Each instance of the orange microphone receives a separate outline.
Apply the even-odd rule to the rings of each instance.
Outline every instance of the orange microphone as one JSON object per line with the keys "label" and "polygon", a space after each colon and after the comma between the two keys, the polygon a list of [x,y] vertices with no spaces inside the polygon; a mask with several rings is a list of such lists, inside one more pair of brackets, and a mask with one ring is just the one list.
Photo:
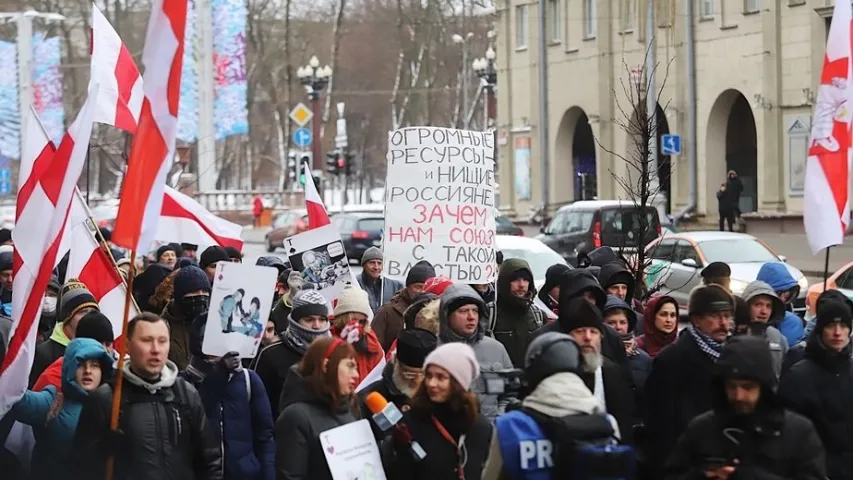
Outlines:
{"label": "orange microphone", "polygon": [[395,438],[398,438],[397,434],[409,448],[411,454],[416,461],[423,460],[427,455],[424,449],[413,438],[406,425],[400,422],[402,419],[402,414],[395,404],[388,402],[379,392],[372,392],[366,396],[364,402],[373,415],[372,417],[374,422],[380,430],[384,432],[392,428],[396,431]]}

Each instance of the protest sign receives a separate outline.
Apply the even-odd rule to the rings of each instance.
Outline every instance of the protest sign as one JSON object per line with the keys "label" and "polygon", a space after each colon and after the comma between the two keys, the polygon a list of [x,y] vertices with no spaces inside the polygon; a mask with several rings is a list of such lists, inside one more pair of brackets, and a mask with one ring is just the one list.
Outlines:
{"label": "protest sign", "polygon": [[331,314],[335,303],[347,282],[353,281],[348,259],[341,240],[340,233],[335,225],[326,225],[285,239],[283,243],[293,270],[301,272],[304,284],[311,284],[312,288],[322,294],[329,304]]}
{"label": "protest sign", "polygon": [[273,295],[277,279],[277,268],[227,262],[218,262],[216,269],[205,329],[202,350],[207,355],[221,356],[232,351],[237,351],[242,358],[253,358],[257,352],[272,306]]}
{"label": "protest sign", "polygon": [[320,434],[323,449],[333,480],[386,480],[378,447],[368,420],[361,420],[328,430]]}
{"label": "protest sign", "polygon": [[437,274],[463,283],[492,283],[497,275],[495,260],[495,152],[493,132],[478,132],[435,127],[409,127],[389,132],[385,196],[384,261],[383,272],[386,277],[403,280],[411,267],[423,259],[434,265]]}

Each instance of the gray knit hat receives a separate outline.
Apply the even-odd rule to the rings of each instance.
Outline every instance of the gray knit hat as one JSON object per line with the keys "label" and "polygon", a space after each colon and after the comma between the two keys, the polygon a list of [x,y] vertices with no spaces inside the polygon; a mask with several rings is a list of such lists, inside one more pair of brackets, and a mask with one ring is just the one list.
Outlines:
{"label": "gray knit hat", "polygon": [[295,321],[314,315],[325,317],[329,317],[330,311],[329,306],[325,298],[317,290],[302,290],[293,297],[292,304],[291,316]]}
{"label": "gray knit hat", "polygon": [[383,260],[383,252],[379,248],[374,246],[367,249],[364,253],[361,260],[361,266],[368,262],[372,260]]}

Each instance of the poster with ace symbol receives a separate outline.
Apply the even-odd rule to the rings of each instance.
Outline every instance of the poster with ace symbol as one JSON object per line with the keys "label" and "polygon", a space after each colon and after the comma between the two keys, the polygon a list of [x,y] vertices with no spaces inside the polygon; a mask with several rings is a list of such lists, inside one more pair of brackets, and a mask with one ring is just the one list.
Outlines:
{"label": "poster with ace symbol", "polygon": [[266,323],[270,314],[278,272],[277,268],[227,262],[219,262],[216,268],[202,346],[203,353],[207,355],[220,356],[232,351],[238,352],[242,358],[253,358],[257,353]]}
{"label": "poster with ace symbol", "polygon": [[333,225],[327,225],[285,239],[283,243],[293,270],[302,274],[304,288],[312,288],[322,294],[329,306],[331,314],[335,304],[345,285],[354,280],[342,241],[337,227]]}
{"label": "poster with ace symbol", "polygon": [[382,465],[379,449],[368,420],[364,419],[323,432],[320,436],[324,452],[333,480],[385,480],[386,478]]}

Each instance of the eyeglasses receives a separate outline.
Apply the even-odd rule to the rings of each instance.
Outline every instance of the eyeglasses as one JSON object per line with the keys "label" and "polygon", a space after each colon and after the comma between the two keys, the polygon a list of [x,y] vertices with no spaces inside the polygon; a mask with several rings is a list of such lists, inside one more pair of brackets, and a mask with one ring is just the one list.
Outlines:
{"label": "eyeglasses", "polygon": [[424,374],[423,370],[401,370],[400,374],[404,379],[409,380],[417,380],[423,378]]}

